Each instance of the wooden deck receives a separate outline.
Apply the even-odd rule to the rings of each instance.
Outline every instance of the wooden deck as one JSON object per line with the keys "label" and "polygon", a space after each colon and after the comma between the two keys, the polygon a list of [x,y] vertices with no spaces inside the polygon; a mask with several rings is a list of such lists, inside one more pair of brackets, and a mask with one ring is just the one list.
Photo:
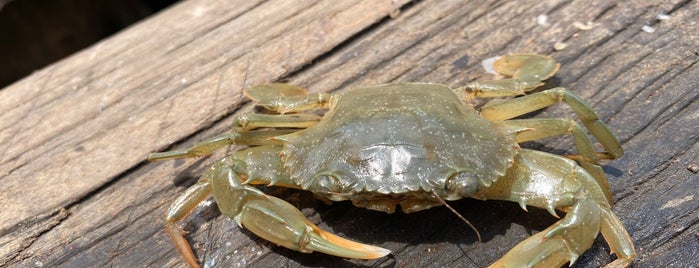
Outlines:
{"label": "wooden deck", "polygon": [[[626,155],[604,166],[617,202],[614,209],[632,236],[639,255],[633,267],[699,267],[699,166],[699,4],[695,1],[405,1],[274,1],[185,1],[83,51],[51,65],[0,91],[0,267],[185,267],[163,230],[162,216],[171,202],[225,151],[208,158],[147,164],[144,157],[151,152],[184,147],[227,130],[234,116],[252,107],[241,94],[242,88],[263,82],[288,81],[315,91],[338,91],[354,86],[401,81],[417,81],[461,85],[471,80],[491,78],[481,67],[481,60],[506,53],[531,52],[553,55],[563,66],[548,86],[564,86],[587,100],[622,141]],[[333,267],[356,266],[385,267],[483,267],[491,263],[519,241],[556,221],[547,212],[535,209],[525,212],[515,203],[466,200],[452,204],[481,231],[484,243],[478,243],[474,233],[447,209],[439,208],[412,214],[386,214],[353,207],[347,202],[327,205],[312,198],[311,194],[271,189],[299,207],[315,223],[342,236],[393,250],[389,257],[370,261],[347,260],[320,254],[301,254],[265,242],[219,214],[213,202],[202,205],[183,224],[201,262],[213,267]],[[574,267],[598,267],[614,259],[601,236]],[[568,136],[524,145],[556,153],[571,152],[573,144]],[[561,104],[531,116],[538,117],[573,116],[568,108]]]}

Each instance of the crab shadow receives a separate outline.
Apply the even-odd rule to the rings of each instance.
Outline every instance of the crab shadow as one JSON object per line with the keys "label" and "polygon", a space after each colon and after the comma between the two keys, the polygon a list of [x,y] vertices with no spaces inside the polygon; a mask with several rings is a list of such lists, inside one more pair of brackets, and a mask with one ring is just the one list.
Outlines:
{"label": "crab shadow", "polygon": [[[414,255],[432,254],[432,256],[426,255],[425,260],[446,254],[452,255],[449,259],[455,259],[454,255],[465,255],[467,251],[478,250],[481,246],[475,232],[447,208],[443,206],[408,214],[398,211],[392,214],[355,207],[349,202],[337,202],[326,204],[313,198],[313,194],[305,192],[284,193],[292,190],[271,190],[277,196],[284,198],[293,195],[291,202],[301,210],[322,228],[349,239],[390,249],[392,253],[383,258],[375,260],[357,260],[345,259],[320,253],[305,254],[274,245],[258,238],[247,230],[241,231],[254,240],[269,246],[273,252],[255,260],[256,265],[267,266],[275,263],[292,261],[303,267],[376,267],[429,266],[431,263],[421,263]],[[544,210],[530,207],[528,212],[521,209],[516,203],[500,201],[482,201],[471,199],[465,199],[448,203],[476,227],[482,238],[482,243],[489,243],[488,248],[503,248],[496,256],[486,256],[488,260],[493,260],[517,243],[500,239],[496,243],[494,238],[505,235],[515,226],[527,236],[542,230],[554,223],[557,219]],[[476,266],[484,263],[471,263]]]}

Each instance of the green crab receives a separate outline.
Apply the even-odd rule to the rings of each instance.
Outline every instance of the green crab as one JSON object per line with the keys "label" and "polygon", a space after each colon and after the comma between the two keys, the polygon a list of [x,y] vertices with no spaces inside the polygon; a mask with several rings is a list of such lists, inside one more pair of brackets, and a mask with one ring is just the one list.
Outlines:
{"label": "green crab", "polygon": [[[423,83],[401,83],[355,88],[341,94],[309,93],[304,89],[286,84],[258,85],[244,91],[245,95],[274,114],[251,113],[238,116],[232,132],[206,140],[188,149],[150,154],[147,160],[156,161],[178,158],[205,156],[222,147],[233,144],[249,146],[219,160],[174,202],[165,217],[166,230],[186,262],[197,268],[198,262],[177,224],[198,204],[212,195],[222,213],[257,235],[278,245],[302,252],[316,251],[347,258],[371,259],[386,256],[390,250],[347,240],[322,230],[305,218],[298,209],[281,199],[261,192],[254,185],[271,185],[311,191],[321,198],[333,201],[349,200],[356,206],[393,213],[398,205],[406,214],[445,204],[445,200],[468,198],[506,200],[517,202],[524,210],[528,206],[542,207],[558,218],[557,209],[566,215],[548,228],[521,242],[490,267],[553,267],[575,262],[576,258],[591,246],[600,232],[617,258],[607,267],[627,267],[635,257],[634,247],[623,225],[611,210],[612,196],[604,173],[599,165],[599,160],[619,158],[623,152],[618,140],[585,102],[564,88],[555,88],[525,95],[542,84],[558,70],[559,64],[549,57],[535,54],[514,54],[501,57],[493,64],[496,71],[511,78],[470,83],[459,88]],[[557,135],[570,135],[574,138],[577,154],[565,156],[520,148],[519,143]],[[583,126],[568,118],[512,119],[519,116],[564,101],[576,114]],[[518,97],[491,101],[477,110],[469,102],[475,98],[507,97]],[[602,145],[604,152],[596,152],[587,131]]]}

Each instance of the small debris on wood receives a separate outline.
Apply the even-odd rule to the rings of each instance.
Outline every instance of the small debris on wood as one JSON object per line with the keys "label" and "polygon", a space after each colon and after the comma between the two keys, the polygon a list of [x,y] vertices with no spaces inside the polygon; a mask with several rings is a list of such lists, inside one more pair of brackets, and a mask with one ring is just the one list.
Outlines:
{"label": "small debris on wood", "polygon": [[582,23],[578,21],[577,21],[573,23],[573,25],[574,27],[579,30],[585,31],[593,29],[593,28],[598,25],[594,23],[590,21],[589,21],[585,23]]}
{"label": "small debris on wood", "polygon": [[695,164],[691,164],[686,168],[693,173],[699,173],[699,165]]}
{"label": "small debris on wood", "polygon": [[661,14],[663,13],[659,14],[656,17],[656,19],[662,21],[666,20],[670,18],[670,16],[666,14]]}
{"label": "small debris on wood", "polygon": [[569,44],[562,41],[557,41],[553,46],[554,50],[558,51],[562,50],[568,46]]}
{"label": "small debris on wood", "polygon": [[396,9],[388,14],[391,19],[395,19],[399,17],[401,13],[401,10],[400,9]]}
{"label": "small debris on wood", "polygon": [[651,33],[655,32],[656,29],[653,27],[648,25],[644,25],[642,28],[643,31],[649,33]]}
{"label": "small debris on wood", "polygon": [[662,205],[660,209],[674,208],[679,206],[686,202],[692,201],[694,199],[694,195],[690,195],[685,197],[680,198],[676,198],[669,201]]}

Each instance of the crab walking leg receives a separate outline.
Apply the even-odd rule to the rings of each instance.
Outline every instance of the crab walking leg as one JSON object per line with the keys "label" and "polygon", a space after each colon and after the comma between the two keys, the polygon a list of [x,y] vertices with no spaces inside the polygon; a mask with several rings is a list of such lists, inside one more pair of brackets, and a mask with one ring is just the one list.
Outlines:
{"label": "crab walking leg", "polygon": [[530,128],[533,130],[519,132],[516,137],[518,143],[535,140],[547,137],[570,134],[573,136],[579,156],[581,165],[595,178],[598,184],[602,189],[609,204],[614,200],[606,177],[602,169],[598,164],[598,158],[591,141],[580,125],[573,120],[564,118],[543,118],[541,119],[520,119],[503,121],[505,124],[513,126]]}
{"label": "crab walking leg", "polygon": [[285,114],[277,115],[263,114],[249,113],[247,114],[242,114],[236,118],[234,128],[239,131],[248,131],[253,129],[267,127],[278,128],[282,127],[287,128],[307,128],[317,123],[321,118],[321,116],[314,114]]}
{"label": "crab walking leg", "polygon": [[279,141],[273,140],[271,138],[292,133],[298,130],[266,130],[262,131],[256,131],[244,132],[233,131],[229,134],[225,134],[210,138],[199,143],[187,149],[154,153],[149,154],[147,158],[150,161],[160,161],[183,158],[206,156],[223,147],[234,144],[245,145],[274,145],[279,144]]}
{"label": "crab walking leg", "polygon": [[523,95],[525,94],[526,85],[518,79],[511,78],[507,79],[469,82],[462,89],[468,94],[470,98],[490,98]]}
{"label": "crab walking leg", "polygon": [[590,132],[601,144],[606,151],[605,158],[614,159],[623,156],[623,149],[616,138],[593,110],[581,99],[567,90],[559,87],[525,96],[508,100],[492,101],[488,103],[481,108],[481,115],[486,118],[492,120],[504,120],[509,119],[550,106],[559,102],[564,102],[571,107],[581,120],[583,124]]}
{"label": "crab walking leg", "polygon": [[189,244],[183,235],[183,231],[178,227],[177,223],[187,216],[195,207],[209,196],[210,192],[210,182],[212,173],[211,170],[201,177],[197,183],[191,186],[181,195],[180,195],[172,205],[165,216],[165,228],[168,235],[173,242],[177,250],[186,262],[192,267],[199,267],[196,257],[195,257]]}
{"label": "crab walking leg", "polygon": [[573,263],[577,257],[590,247],[600,231],[612,250],[619,258],[607,267],[627,267],[635,257],[634,247],[624,227],[613,213],[602,189],[592,177],[572,160],[547,153],[538,151],[522,149],[516,157],[513,166],[504,177],[500,178],[489,187],[479,192],[478,196],[487,199],[507,200],[517,202],[525,209],[528,204],[545,209],[558,218],[555,209],[566,211],[565,217],[548,228],[521,242],[490,267],[559,267],[568,262]]}
{"label": "crab walking leg", "polygon": [[262,106],[268,109],[282,114],[292,112],[297,112],[322,108],[329,108],[331,94],[323,93],[314,93],[308,94],[306,90],[300,87],[288,84],[279,83],[271,84],[257,85],[243,91],[246,96],[254,101],[258,102],[258,105]]}
{"label": "crab walking leg", "polygon": [[261,146],[238,151],[218,162],[212,169],[211,185],[212,193],[222,213],[257,235],[280,246],[306,253],[316,251],[347,258],[370,259],[378,258],[389,254],[388,250],[347,240],[332,234],[321,229],[311,222],[295,207],[283,200],[263,193],[247,182],[253,182],[257,184],[264,182],[270,185],[284,186],[293,184],[286,174],[279,156],[282,147],[270,146]]}
{"label": "crab walking leg", "polygon": [[557,136],[569,134],[573,136],[576,146],[578,152],[581,156],[581,160],[591,163],[598,163],[598,158],[591,141],[580,125],[573,120],[565,118],[541,118],[539,119],[521,119],[509,120],[502,122],[508,125],[527,128],[531,128],[531,130],[519,132],[516,137],[518,143],[540,139],[553,136]]}

